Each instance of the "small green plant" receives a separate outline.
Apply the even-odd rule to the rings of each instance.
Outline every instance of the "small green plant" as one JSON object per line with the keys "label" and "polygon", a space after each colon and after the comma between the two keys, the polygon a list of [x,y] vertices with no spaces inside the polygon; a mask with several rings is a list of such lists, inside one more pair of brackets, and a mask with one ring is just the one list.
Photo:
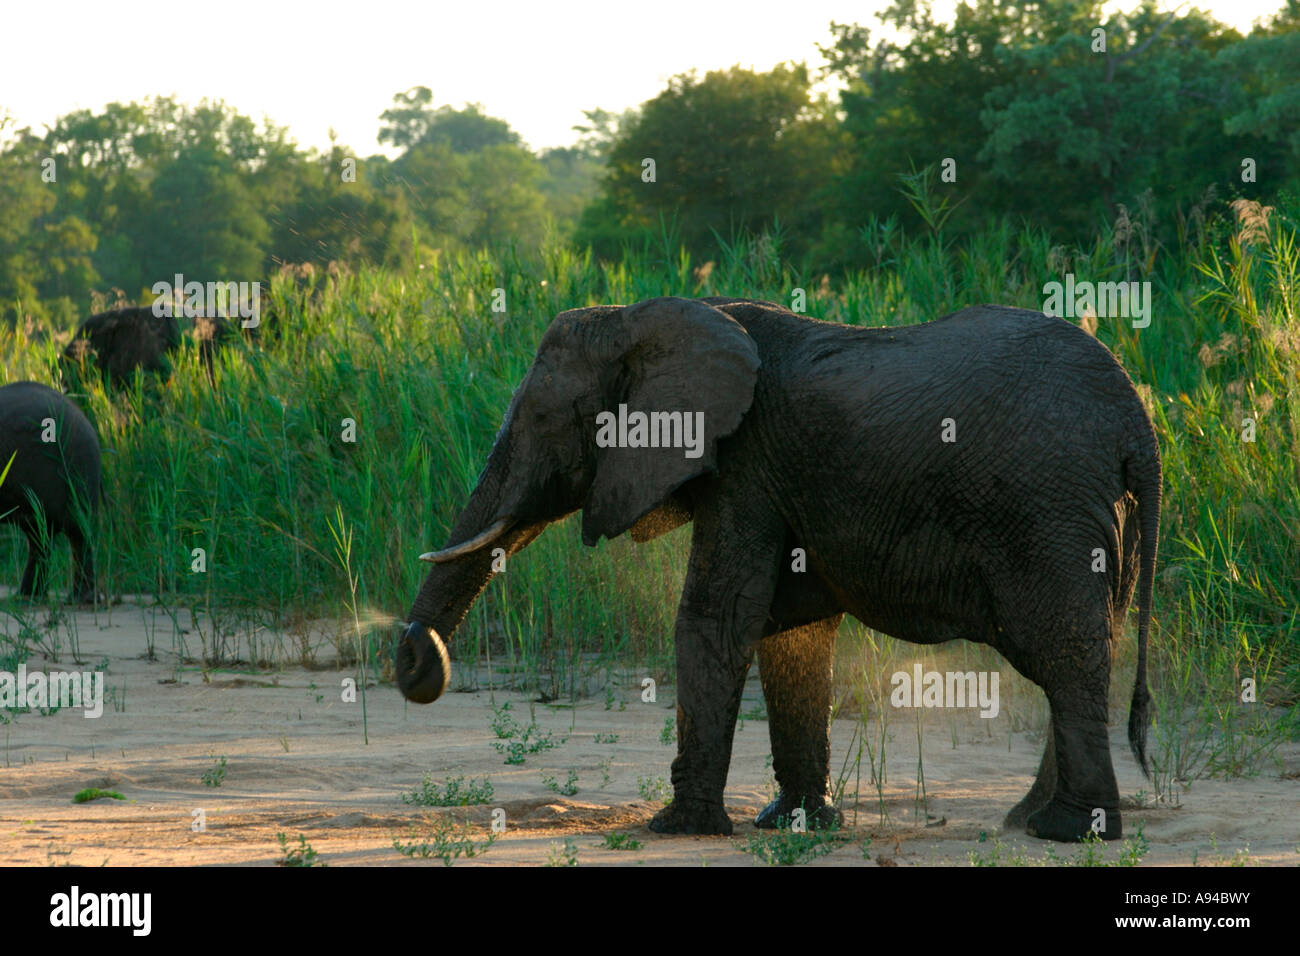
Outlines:
{"label": "small green plant", "polygon": [[545,786],[550,790],[564,796],[574,796],[578,791],[578,775],[576,770],[570,769],[565,784],[559,784],[555,776],[543,772],[542,779]]}
{"label": "small green plant", "polygon": [[472,858],[486,853],[497,839],[497,833],[490,830],[485,841],[476,843],[473,838],[474,827],[468,822],[458,825],[450,819],[435,818],[422,836],[413,827],[410,832],[411,842],[405,843],[394,837],[393,846],[396,851],[407,857],[441,858],[446,866],[452,866],[455,859],[461,857]]}
{"label": "small green plant", "polygon": [[568,737],[561,737],[558,741],[553,738],[552,732],[540,732],[535,720],[531,721],[527,727],[522,727],[509,713],[510,703],[506,702],[502,707],[493,709],[492,729],[499,739],[493,743],[494,748],[506,757],[505,763],[509,765],[522,765],[525,761],[526,756],[544,752],[558,747],[567,742]]}
{"label": "small green plant", "polygon": [[277,866],[292,867],[302,867],[323,866],[327,865],[318,861],[318,854],[307,842],[304,835],[300,834],[298,838],[298,846],[292,848],[285,833],[281,832],[276,834],[283,854],[281,859],[276,862]]}
{"label": "small green plant", "polygon": [[611,850],[630,851],[636,851],[641,849],[643,844],[627,833],[619,832],[612,832],[605,835],[603,843],[597,845],[598,847]]}
{"label": "small green plant", "polygon": [[[994,837],[986,853],[982,853],[977,849],[973,849],[967,854],[972,866],[977,867],[1021,866],[1030,865],[1030,861],[1022,847],[1010,852],[998,837]],[[977,843],[988,843],[988,835],[985,831],[981,831]]]}
{"label": "small green plant", "polygon": [[671,746],[676,742],[675,727],[675,720],[671,717],[666,718],[664,726],[661,731],[659,739],[661,744],[665,746]]}
{"label": "small green plant", "polygon": [[493,718],[491,724],[492,730],[499,739],[511,739],[519,733],[520,729],[518,724],[510,714],[511,703],[507,700],[499,708],[493,707]]}
{"label": "small green plant", "polygon": [[1089,832],[1087,836],[1080,842],[1080,846],[1072,860],[1072,865],[1083,867],[1103,867],[1107,865],[1104,858],[1105,842],[1097,832]]}
{"label": "small green plant", "polygon": [[[1117,848],[1117,857],[1113,860],[1106,860],[1105,853],[1107,844],[1097,833],[1089,833],[1069,859],[1062,858],[1052,846],[1047,847],[1041,859],[1028,856],[1022,847],[1010,853],[999,839],[993,838],[987,853],[981,853],[977,848],[968,852],[971,865],[980,867],[1017,866],[1131,867],[1138,865],[1149,849],[1149,844],[1140,822],[1135,834],[1126,839]],[[981,831],[978,843],[988,842],[988,833]]]}
{"label": "small green plant", "polygon": [[753,706],[750,710],[740,714],[741,719],[746,720],[767,720],[768,716],[764,702],[760,701]]}
{"label": "small green plant", "polygon": [[605,694],[604,711],[611,711],[616,700],[612,685],[607,685]]}
{"label": "small green plant", "polygon": [[598,763],[598,768],[602,773],[601,789],[609,785],[612,779],[611,772],[612,761],[611,758],[605,758]]}
{"label": "small green plant", "polygon": [[741,848],[766,864],[776,866],[799,865],[829,854],[849,840],[849,836],[839,832],[838,828],[800,832],[782,828],[769,837],[753,834]]}
{"label": "small green plant", "polygon": [[649,802],[661,802],[666,805],[671,803],[673,792],[671,785],[660,776],[655,778],[643,777],[638,776],[638,790],[643,799]]}
{"label": "small green plant", "polygon": [[594,742],[597,743],[615,744],[619,739],[619,734],[599,732],[595,734]]}
{"label": "small green plant", "polygon": [[214,758],[214,766],[201,775],[201,779],[203,784],[210,787],[220,787],[226,774],[227,756],[222,756],[218,758]]}
{"label": "small green plant", "polygon": [[[1217,836],[1212,832],[1210,836],[1211,848],[1214,854],[1210,859],[1210,865],[1218,867],[1224,866],[1237,867],[1244,867],[1254,863],[1250,859],[1248,845],[1238,850],[1230,858],[1218,852]],[[1199,866],[1199,848],[1195,848],[1193,854],[1193,866]]]}
{"label": "small green plant", "polygon": [[1119,852],[1119,858],[1116,865],[1123,867],[1136,867],[1149,850],[1149,842],[1143,831],[1143,824],[1139,821],[1135,835],[1124,840]]}
{"label": "small green plant", "polygon": [[578,866],[576,842],[571,838],[566,838],[563,843],[553,842],[545,866],[550,867],[571,867]]}
{"label": "small green plant", "polygon": [[88,788],[80,791],[74,795],[73,800],[76,803],[83,803],[105,798],[109,798],[117,800],[125,800],[125,798],[120,792],[105,790],[98,788]]}
{"label": "small green plant", "polygon": [[441,785],[434,782],[430,773],[426,773],[419,788],[401,795],[402,803],[423,806],[463,806],[488,803],[494,795],[494,789],[491,783],[485,776],[480,783],[473,780],[467,781],[463,775],[448,779]]}

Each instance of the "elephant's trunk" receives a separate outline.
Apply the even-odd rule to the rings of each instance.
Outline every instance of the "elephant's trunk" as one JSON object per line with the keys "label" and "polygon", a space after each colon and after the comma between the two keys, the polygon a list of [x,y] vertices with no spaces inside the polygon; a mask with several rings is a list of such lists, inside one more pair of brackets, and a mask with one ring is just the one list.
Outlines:
{"label": "elephant's trunk", "polygon": [[396,653],[395,666],[398,686],[407,699],[421,704],[435,701],[445,690],[449,675],[447,643],[492,575],[498,547],[508,556],[523,548],[544,529],[546,523],[512,519],[502,514],[500,508],[516,504],[519,496],[506,487],[502,447],[495,447],[471,497],[452,529],[447,549],[421,557],[434,560],[406,620]]}
{"label": "elephant's trunk", "polygon": [[546,524],[542,523],[515,526],[494,540],[494,548],[483,547],[452,560],[433,564],[409,613],[409,623],[404,627],[396,653],[395,666],[398,687],[407,699],[417,703],[431,703],[445,691],[450,669],[446,645],[493,574],[494,550],[501,547],[507,556],[519,551],[541,533]]}

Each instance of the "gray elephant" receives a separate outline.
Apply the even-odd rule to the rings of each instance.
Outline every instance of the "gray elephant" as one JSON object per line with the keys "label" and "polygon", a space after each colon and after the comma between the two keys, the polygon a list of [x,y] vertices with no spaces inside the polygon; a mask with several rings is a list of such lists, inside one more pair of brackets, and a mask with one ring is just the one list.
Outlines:
{"label": "gray elephant", "polygon": [[[21,596],[38,597],[47,589],[49,546],[54,536],[62,532],[71,542],[74,567],[73,599],[81,603],[93,603],[96,596],[90,530],[97,512],[101,494],[101,462],[98,436],[84,414],[71,400],[53,389],[35,382],[19,382],[0,387],[0,474],[8,464],[8,472],[0,486],[0,520],[18,524],[28,541],[28,558],[19,589]],[[39,507],[33,507],[33,495]]]}
{"label": "gray elephant", "polygon": [[443,551],[422,556],[434,563],[411,609],[396,652],[398,687],[413,702],[431,702],[445,690],[450,665],[445,645],[492,574],[493,550],[516,553],[553,521],[581,508],[584,544],[629,532],[644,541],[693,519],[692,547],[675,629],[679,748],[671,769],[675,798],[649,824],[661,833],[731,833],[723,798],[742,685],[756,652],[768,713],[778,796],[755,820],[760,827],[776,827],[801,806],[815,827],[840,819],[830,802],[829,741],[834,636],[844,613],[897,638],[928,645],[960,638],[990,645],[1046,692],[1052,720],[1037,783],[1006,820],[1042,838],[1082,840],[1098,820],[1107,840],[1122,836],[1118,791],[1107,740],[1110,661],[1136,584],[1140,594],[1138,665],[1129,723],[1130,745],[1144,772],[1148,698],[1145,669],[1161,495],[1160,455],[1152,424],[1128,376],[1102,344],[1067,321],[1022,309],[978,305],[911,328],[861,328],[811,320],[770,304],[748,300],[657,298],[634,305],[585,308],[561,313],[543,335],[535,360],[513,397],[489,459]]}
{"label": "gray elephant", "polygon": [[[83,321],[64,350],[62,361],[64,379],[70,382],[81,381],[86,368],[95,367],[111,386],[120,387],[128,384],[137,371],[166,381],[172,374],[171,356],[182,344],[182,321],[170,315],[155,315],[152,306],[120,308],[93,315]],[[211,383],[215,384],[215,358],[217,349],[237,339],[236,323],[224,317],[200,317],[184,321],[199,349],[200,360]]]}

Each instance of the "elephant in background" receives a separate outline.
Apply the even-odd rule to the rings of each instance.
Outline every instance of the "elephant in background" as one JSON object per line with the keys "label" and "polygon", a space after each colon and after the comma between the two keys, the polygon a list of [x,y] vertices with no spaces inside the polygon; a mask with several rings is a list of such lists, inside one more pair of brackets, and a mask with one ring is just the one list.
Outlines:
{"label": "elephant in background", "polygon": [[65,534],[71,545],[74,567],[73,600],[79,603],[95,603],[95,580],[90,533],[101,498],[101,469],[100,446],[96,432],[81,410],[68,398],[50,387],[34,382],[19,382],[0,387],[0,474],[9,463],[8,473],[0,486],[0,521],[18,524],[28,541],[28,558],[18,591],[24,597],[39,597],[47,590],[49,546],[56,534]]}
{"label": "elephant in background", "polygon": [[[977,305],[915,327],[861,328],[814,320],[754,300],[657,298],[630,306],[600,306],[563,312],[547,328],[530,369],[514,394],[489,458],[442,551],[421,556],[434,562],[409,612],[395,655],[398,684],[406,699],[427,704],[443,694],[450,669],[446,644],[491,576],[494,549],[516,554],[554,521],[581,509],[584,545],[629,532],[640,542],[693,520],[691,554],[675,627],[678,747],[671,771],[675,797],[649,824],[661,833],[731,833],[723,799],[743,682],[756,653],[766,702],[778,796],[754,822],[772,828],[802,806],[811,826],[835,824],[829,777],[833,644],[843,613],[894,637],[926,645],[960,638],[990,645],[1046,693],[1052,718],[1038,781],[1005,821],[1040,837],[1066,841],[1084,839],[1102,808],[1106,840],[1122,837],[1119,796],[1107,740],[1111,648],[1120,638],[1135,585],[1139,594],[1138,665],[1129,719],[1130,746],[1144,772],[1148,701],[1145,666],[1159,525],[1161,462],[1153,426],[1131,381],[1104,345],[1069,322],[1024,309]],[[641,432],[598,441],[612,414],[630,411],[704,416],[697,456],[674,446],[671,414]],[[806,571],[791,561],[794,548],[806,552]]]}
{"label": "elephant in background", "polygon": [[[137,370],[166,381],[173,371],[169,356],[182,345],[182,322],[173,316],[155,315],[151,306],[119,308],[90,316],[80,325],[63,353],[63,371],[66,381],[77,381],[81,372],[93,364],[112,387],[122,387],[129,383]],[[200,359],[211,383],[215,384],[214,360],[217,350],[238,338],[238,326],[235,321],[219,316],[200,316],[192,319],[191,335],[198,344]]]}

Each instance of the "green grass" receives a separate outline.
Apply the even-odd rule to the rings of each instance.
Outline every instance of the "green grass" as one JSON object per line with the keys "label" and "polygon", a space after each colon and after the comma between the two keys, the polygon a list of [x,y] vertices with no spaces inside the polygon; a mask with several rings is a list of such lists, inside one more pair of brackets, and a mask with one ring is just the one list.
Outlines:
{"label": "green grass", "polygon": [[430,773],[426,773],[419,788],[401,795],[402,802],[406,804],[425,806],[463,806],[488,803],[494,795],[494,789],[489,779],[485,777],[481,781],[467,780],[463,775],[448,779],[441,785],[434,782]]}
{"label": "green grass", "polygon": [[73,802],[78,803],[85,803],[104,798],[108,798],[121,801],[126,799],[121,793],[114,791],[106,790],[98,788],[88,788],[80,791],[73,796]]}
{"label": "green grass", "polygon": [[1054,847],[1048,846],[1041,858],[1031,857],[1023,847],[1010,848],[997,837],[989,841],[986,833],[981,832],[978,843],[986,845],[986,849],[974,848],[968,852],[968,859],[973,867],[1040,866],[1108,867],[1137,867],[1149,850],[1149,841],[1143,831],[1143,825],[1139,822],[1134,833],[1119,843],[1109,844],[1093,832],[1080,842],[1069,857],[1061,857]]}
{"label": "green grass", "polygon": [[[566,308],[669,294],[751,296],[789,303],[793,288],[807,289],[810,316],[864,325],[906,325],[982,301],[1041,308],[1043,284],[1070,273],[1096,281],[1130,278],[1152,282],[1154,318],[1148,329],[1104,318],[1096,332],[1138,383],[1159,434],[1165,469],[1162,537],[1151,650],[1155,707],[1152,749],[1162,799],[1202,774],[1250,774],[1272,767],[1278,743],[1296,737],[1300,674],[1300,307],[1300,256],[1295,235],[1300,203],[1291,197],[1271,216],[1268,244],[1241,245],[1230,216],[1214,221],[1197,244],[1132,253],[1105,222],[1082,248],[1057,247],[1043,234],[1000,221],[959,245],[940,235],[864,230],[881,242],[878,267],[823,282],[738,241],[700,283],[688,256],[640,251],[617,263],[600,263],[553,240],[528,254],[505,250],[432,256],[422,270],[282,274],[264,294],[276,316],[255,348],[223,352],[213,391],[192,352],[178,356],[170,385],[141,387],[112,399],[94,382],[80,399],[109,450],[96,565],[111,592],[155,594],[166,614],[193,613],[193,633],[171,638],[178,665],[260,667],[313,656],[310,622],[324,611],[341,621],[333,645],[342,664],[390,681],[390,646],[424,573],[416,555],[442,545],[486,458],[509,400],[552,316]],[[521,692],[574,699],[603,690],[610,670],[633,665],[660,681],[672,677],[672,630],[690,537],[683,529],[641,546],[625,538],[583,549],[574,516],[547,531],[491,582],[450,644],[459,683],[471,687],[488,665]],[[60,343],[22,325],[0,327],[0,380],[47,380]],[[883,775],[883,739],[864,738],[840,782]],[[868,657],[893,655],[892,641],[847,624],[843,634]],[[1114,703],[1121,707],[1133,661],[1131,639],[1121,645]],[[18,581],[23,549],[0,548],[0,581]],[[66,589],[70,561],[60,541],[51,586]],[[486,305],[495,287],[505,288],[509,312],[498,322]],[[1233,690],[1253,676],[1259,696],[1249,705]],[[356,442],[344,441],[344,419],[356,422]],[[0,654],[18,650],[6,634]]]}

